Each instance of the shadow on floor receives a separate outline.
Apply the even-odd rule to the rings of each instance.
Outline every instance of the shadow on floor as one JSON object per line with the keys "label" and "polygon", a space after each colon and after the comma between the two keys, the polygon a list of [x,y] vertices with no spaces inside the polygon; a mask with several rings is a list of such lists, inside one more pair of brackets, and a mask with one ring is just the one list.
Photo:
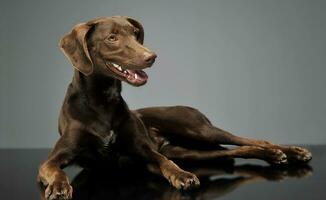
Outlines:
{"label": "shadow on floor", "polygon": [[[97,200],[109,199],[118,200],[127,200],[131,199],[138,200],[187,200],[198,199],[202,200],[215,199],[225,195],[237,189],[241,185],[254,183],[260,181],[278,181],[290,178],[302,178],[312,174],[312,169],[309,165],[287,166],[267,166],[255,164],[234,165],[232,161],[231,163],[202,163],[192,168],[187,168],[184,163],[179,163],[183,168],[195,173],[200,178],[201,182],[200,188],[190,191],[178,191],[171,187],[166,180],[160,177],[144,171],[144,167],[132,164],[128,164],[123,167],[117,168],[109,168],[93,170],[83,170],[73,179],[71,183],[74,189],[73,196],[73,200],[84,200],[88,199]],[[41,199],[44,199],[44,188],[40,187]]]}

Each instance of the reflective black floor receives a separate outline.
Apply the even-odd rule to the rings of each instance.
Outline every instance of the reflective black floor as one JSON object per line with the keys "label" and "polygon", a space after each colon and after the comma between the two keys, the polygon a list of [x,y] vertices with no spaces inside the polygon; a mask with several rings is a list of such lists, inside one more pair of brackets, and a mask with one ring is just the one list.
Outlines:
{"label": "reflective black floor", "polygon": [[[202,163],[187,169],[201,176],[201,187],[191,192],[179,192],[170,187],[166,180],[147,173],[133,165],[126,166],[125,169],[119,170],[96,171],[90,172],[76,168],[71,168],[66,170],[70,177],[74,190],[74,199],[90,199],[95,200],[110,199],[125,200],[129,199],[156,200],[183,200],[194,199],[198,200],[215,199],[262,199],[266,200],[273,199],[308,199],[310,200],[326,198],[326,146],[307,146],[313,153],[313,159],[309,165],[285,167],[271,167],[261,161],[249,160],[236,160],[236,164],[206,163]],[[0,199],[18,200],[21,199],[41,199],[42,195],[36,182],[37,169],[40,162],[45,159],[49,151],[48,149],[1,149],[0,154]]]}

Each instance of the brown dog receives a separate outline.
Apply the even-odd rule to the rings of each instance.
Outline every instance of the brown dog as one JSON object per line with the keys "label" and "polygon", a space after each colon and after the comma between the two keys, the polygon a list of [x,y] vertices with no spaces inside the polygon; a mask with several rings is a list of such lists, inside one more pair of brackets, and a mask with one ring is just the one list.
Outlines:
{"label": "brown dog", "polygon": [[[197,110],[189,107],[180,106],[170,107],[157,107],[147,108],[131,111],[121,96],[121,80],[135,86],[140,86],[146,83],[147,76],[143,69],[149,67],[155,62],[156,55],[143,45],[144,33],[142,25],[135,20],[128,17],[117,16],[100,18],[76,25],[70,33],[64,36],[60,42],[60,47],[75,68],[74,77],[68,88],[59,119],[59,130],[61,137],[45,162],[40,166],[38,179],[46,186],[45,195],[47,199],[72,199],[72,190],[68,178],[62,169],[68,165],[75,163],[85,167],[97,167],[103,165],[108,160],[124,155],[135,158],[140,158],[148,163],[149,169],[157,171],[161,174],[175,187],[179,189],[188,189],[199,185],[199,180],[195,175],[179,168],[171,159],[201,160],[223,158],[255,158],[262,159],[274,164],[279,164],[289,162],[308,162],[311,158],[311,153],[307,150],[299,147],[275,145],[266,141],[248,139],[238,137],[213,126],[207,118]],[[226,149],[218,144],[240,145],[237,149]]]}

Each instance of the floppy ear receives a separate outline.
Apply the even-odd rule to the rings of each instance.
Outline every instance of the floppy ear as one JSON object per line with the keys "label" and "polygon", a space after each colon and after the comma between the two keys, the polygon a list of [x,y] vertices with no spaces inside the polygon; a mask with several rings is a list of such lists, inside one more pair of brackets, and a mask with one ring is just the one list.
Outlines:
{"label": "floppy ear", "polygon": [[138,33],[137,39],[141,45],[142,43],[143,45],[144,39],[144,29],[140,22],[139,22],[134,19],[127,17],[127,20],[140,31]]}
{"label": "floppy ear", "polygon": [[81,24],[76,25],[70,33],[66,35],[60,40],[59,45],[61,49],[65,55],[70,61],[74,67],[85,75],[90,75],[93,71],[93,63],[90,56],[88,51],[86,38],[88,33],[92,26],[93,25],[83,23]]}

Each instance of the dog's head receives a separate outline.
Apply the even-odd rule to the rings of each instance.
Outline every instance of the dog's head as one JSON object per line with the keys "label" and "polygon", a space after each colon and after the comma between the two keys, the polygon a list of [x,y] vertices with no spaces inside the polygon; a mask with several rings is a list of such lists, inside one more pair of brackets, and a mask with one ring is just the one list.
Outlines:
{"label": "dog's head", "polygon": [[82,73],[87,76],[93,73],[100,73],[126,82],[135,86],[139,86],[146,83],[148,76],[142,69],[149,67],[155,62],[156,54],[143,46],[144,32],[142,25],[137,21],[131,18],[122,16],[116,16],[114,17],[103,17],[92,20],[86,23],[76,25],[70,33],[66,35],[61,39],[59,44],[62,50],[71,62],[74,67]]}

